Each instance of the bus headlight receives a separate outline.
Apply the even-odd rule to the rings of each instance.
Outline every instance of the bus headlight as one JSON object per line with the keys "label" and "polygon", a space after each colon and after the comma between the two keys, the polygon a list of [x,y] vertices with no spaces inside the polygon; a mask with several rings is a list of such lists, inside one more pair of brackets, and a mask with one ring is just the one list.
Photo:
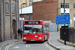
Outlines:
{"label": "bus headlight", "polygon": [[23,37],[23,39],[28,39],[25,37]]}
{"label": "bus headlight", "polygon": [[42,37],[39,37],[39,39],[42,39]]}
{"label": "bus headlight", "polygon": [[34,37],[39,37],[37,35]]}

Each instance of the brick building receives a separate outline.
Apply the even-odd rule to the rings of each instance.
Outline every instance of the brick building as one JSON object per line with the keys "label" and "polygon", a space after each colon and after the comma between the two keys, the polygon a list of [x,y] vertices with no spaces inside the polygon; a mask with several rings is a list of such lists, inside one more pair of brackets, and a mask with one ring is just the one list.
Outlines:
{"label": "brick building", "polygon": [[[19,0],[19,7],[20,9],[25,7],[32,6],[32,3],[35,2],[44,1],[42,0]],[[25,3],[27,4],[22,4]]]}
{"label": "brick building", "polygon": [[17,0],[0,0],[0,41],[4,41],[10,39],[17,38],[17,30],[19,27],[19,1]]}
{"label": "brick building", "polygon": [[55,15],[59,14],[58,13],[58,1],[56,0],[43,0],[45,1],[38,2],[34,2],[33,5],[33,14],[32,19],[35,20],[51,20],[51,22],[55,22]]}

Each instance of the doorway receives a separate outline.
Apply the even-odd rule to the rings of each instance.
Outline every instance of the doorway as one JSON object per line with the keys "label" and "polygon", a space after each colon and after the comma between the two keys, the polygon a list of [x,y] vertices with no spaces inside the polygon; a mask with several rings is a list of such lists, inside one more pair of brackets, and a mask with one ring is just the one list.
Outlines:
{"label": "doorway", "polygon": [[11,38],[16,39],[17,36],[15,35],[17,35],[16,30],[16,20],[13,20],[12,23],[12,30],[13,34],[12,32],[13,37]]}

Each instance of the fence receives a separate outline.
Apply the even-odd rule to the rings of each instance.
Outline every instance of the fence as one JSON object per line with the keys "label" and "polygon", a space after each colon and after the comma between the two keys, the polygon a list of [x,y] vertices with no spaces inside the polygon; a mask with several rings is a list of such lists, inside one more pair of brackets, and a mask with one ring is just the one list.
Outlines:
{"label": "fence", "polygon": [[70,42],[75,43],[75,28],[70,28],[69,39]]}
{"label": "fence", "polygon": [[49,23],[50,27],[50,32],[57,32],[57,27],[56,23]]}
{"label": "fence", "polygon": [[[75,28],[67,28],[63,29],[65,28],[60,28],[60,39],[65,40],[65,38],[67,42],[68,41],[74,43],[75,43]],[[66,35],[63,34],[66,33]]]}

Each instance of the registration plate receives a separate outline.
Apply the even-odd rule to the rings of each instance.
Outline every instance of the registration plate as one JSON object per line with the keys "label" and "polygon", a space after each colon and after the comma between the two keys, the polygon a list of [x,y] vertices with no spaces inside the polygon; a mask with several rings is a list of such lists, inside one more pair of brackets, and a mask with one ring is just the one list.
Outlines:
{"label": "registration plate", "polygon": [[34,40],[29,40],[32,41],[36,41]]}

